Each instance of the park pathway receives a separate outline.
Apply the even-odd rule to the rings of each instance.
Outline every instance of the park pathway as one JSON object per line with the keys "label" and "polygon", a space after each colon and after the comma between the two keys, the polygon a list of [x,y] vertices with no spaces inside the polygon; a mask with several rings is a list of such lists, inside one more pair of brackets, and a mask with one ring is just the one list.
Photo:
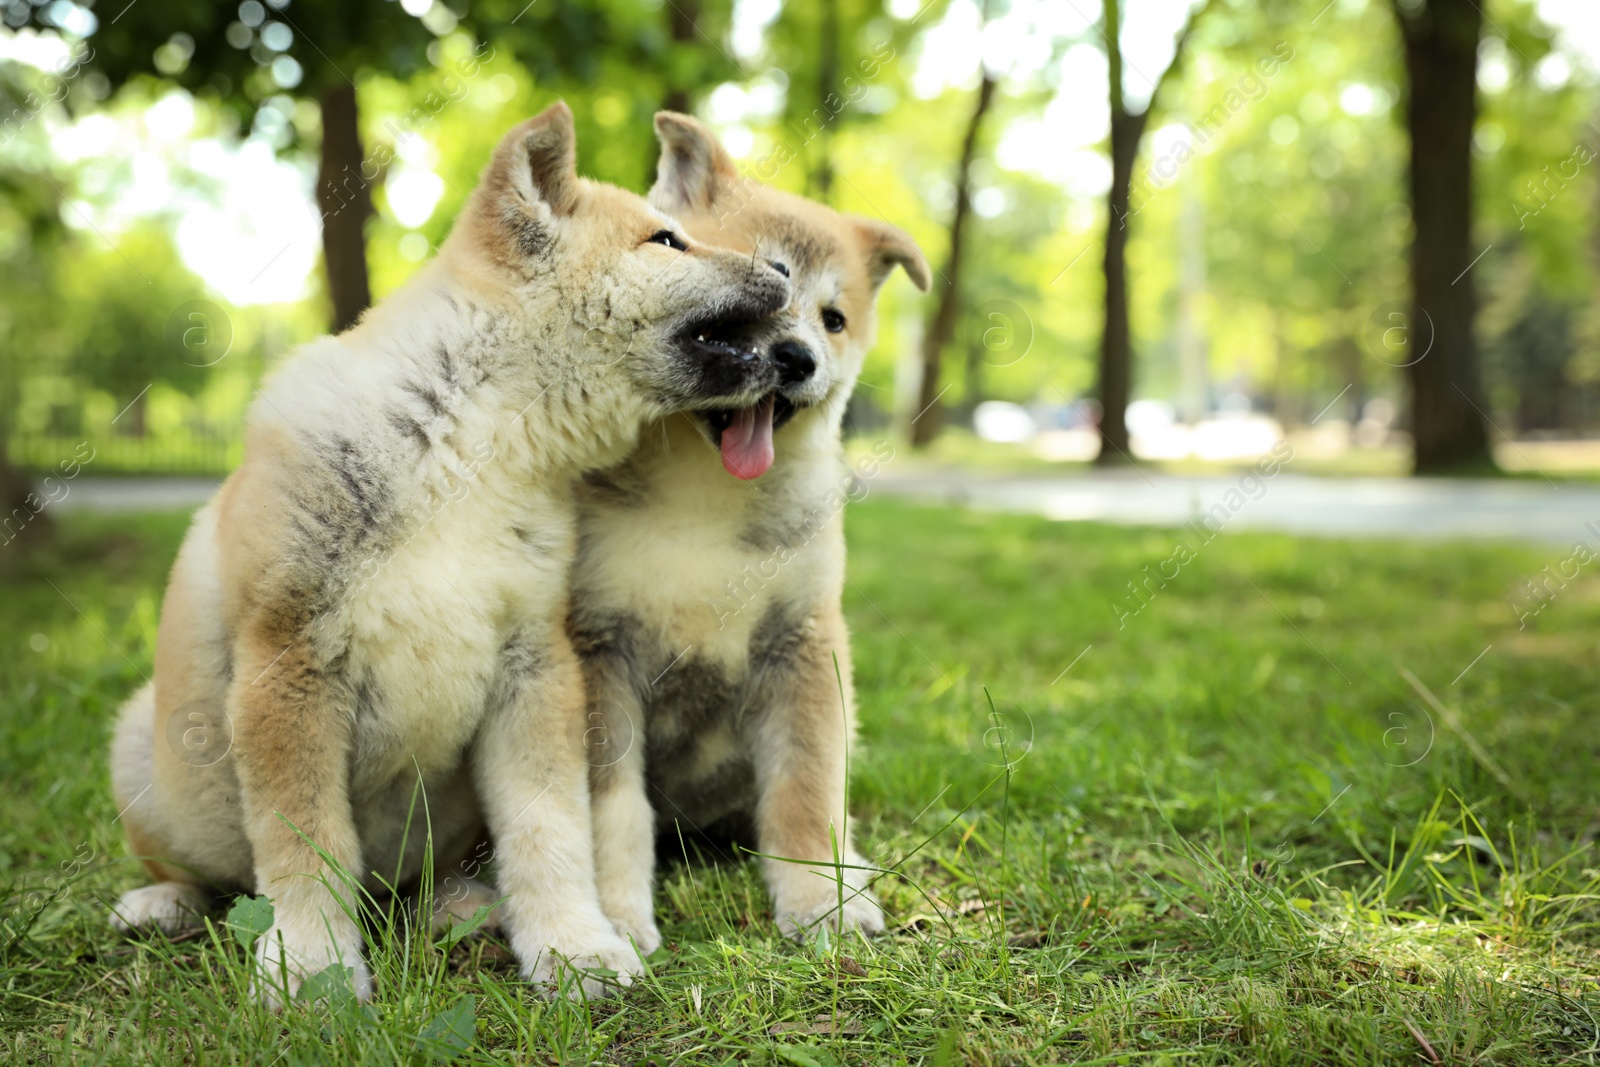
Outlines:
{"label": "park pathway", "polygon": [[[1075,472],[1069,475],[1007,475],[968,470],[894,470],[891,462],[868,481],[869,492],[920,501],[1043,516],[1057,520],[1174,526],[1199,518],[1219,504],[1227,508],[1225,529],[1253,529],[1338,537],[1491,538],[1569,544],[1580,538],[1600,544],[1600,484],[1503,479],[1320,478],[1283,472],[1258,484],[1242,481],[1239,475],[1175,475],[1143,470]],[[209,498],[220,483],[207,478],[78,478],[54,509],[108,512],[195,508]]]}
{"label": "park pathway", "polygon": [[1174,475],[1142,470],[1084,472],[1067,475],[999,475],[970,471],[893,471],[891,464],[870,481],[870,491],[913,500],[970,506],[978,509],[1034,514],[1062,521],[1089,520],[1118,524],[1175,526],[1200,518],[1220,503],[1227,530],[1252,529],[1337,537],[1490,538],[1569,544],[1580,538],[1600,544],[1600,484],[1503,479],[1326,478],[1284,473],[1256,482],[1242,482],[1239,475]]}

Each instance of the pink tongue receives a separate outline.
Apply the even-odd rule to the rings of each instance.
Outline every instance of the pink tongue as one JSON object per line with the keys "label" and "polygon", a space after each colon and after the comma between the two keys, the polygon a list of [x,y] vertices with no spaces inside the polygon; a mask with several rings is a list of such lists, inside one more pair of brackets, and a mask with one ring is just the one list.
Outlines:
{"label": "pink tongue", "polygon": [[735,477],[746,480],[758,478],[768,470],[774,462],[773,427],[774,397],[769,395],[753,406],[736,412],[731,423],[722,432],[720,440],[721,457],[725,469]]}

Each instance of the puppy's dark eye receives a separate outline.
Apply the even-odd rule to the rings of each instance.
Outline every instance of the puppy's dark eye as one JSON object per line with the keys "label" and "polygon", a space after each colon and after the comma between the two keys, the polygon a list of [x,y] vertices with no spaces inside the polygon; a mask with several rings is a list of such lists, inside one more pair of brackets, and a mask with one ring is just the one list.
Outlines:
{"label": "puppy's dark eye", "polygon": [[821,313],[822,322],[826,330],[831,333],[838,333],[844,331],[846,324],[846,317],[835,308],[824,308]]}
{"label": "puppy's dark eye", "polygon": [[659,230],[649,238],[647,243],[654,243],[661,244],[679,251],[687,251],[688,247],[685,242],[670,230]]}

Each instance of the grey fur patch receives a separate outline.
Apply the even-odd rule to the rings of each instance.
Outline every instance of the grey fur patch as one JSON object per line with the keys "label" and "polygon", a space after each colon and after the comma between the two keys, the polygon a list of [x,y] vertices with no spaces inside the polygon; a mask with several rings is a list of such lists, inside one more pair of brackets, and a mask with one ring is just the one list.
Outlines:
{"label": "grey fur patch", "polygon": [[755,519],[740,532],[741,542],[759,551],[775,552],[784,547],[797,551],[809,544],[833,523],[842,522],[842,515],[825,507],[822,501],[798,499],[791,502],[771,501],[767,506],[755,509]]}
{"label": "grey fur patch", "polygon": [[[651,801],[663,818],[686,817],[697,828],[754,803],[754,772],[743,720],[744,687],[733,683],[719,667],[691,656],[667,666],[671,658],[660,661],[660,673],[641,695],[645,706],[647,777],[653,787]],[[722,742],[731,736],[734,756],[708,768],[703,765],[707,742]]]}
{"label": "grey fur patch", "polygon": [[528,634],[518,633],[506,639],[500,649],[497,677],[486,699],[485,707],[491,713],[514,704],[546,662],[541,646]]}
{"label": "grey fur patch", "polygon": [[677,751],[681,744],[724,722],[735,722],[735,705],[740,694],[720,668],[693,655],[687,655],[675,662],[670,659],[661,661],[661,670],[644,691],[650,735],[653,743],[664,753]]}
{"label": "grey fur patch", "polygon": [[[647,637],[642,621],[628,614],[588,613],[575,606],[568,627],[593,691],[609,685],[625,685],[639,702],[643,717],[646,771],[650,800],[664,826],[676,821],[700,831],[729,816],[753,811],[756,796],[753,755],[755,731],[767,702],[761,694],[768,685],[781,685],[803,650],[806,635],[803,609],[773,604],[758,623],[751,637],[748,676],[732,677],[716,663],[666,647]],[[707,766],[708,746],[727,751],[727,757]],[[573,596],[576,606],[585,603],[582,589]]]}
{"label": "grey fur patch", "polygon": [[[641,645],[639,621],[630,615],[593,613],[574,608],[569,617],[568,634],[583,663],[588,705],[586,723],[592,728],[596,713],[605,717],[607,740],[625,727],[629,744],[646,742],[634,732],[645,728],[630,717],[626,727],[610,719],[620,710],[625,716],[627,710],[614,707],[617,690],[623,691],[620,699],[629,703],[635,688],[634,676]],[[615,777],[620,760],[597,760],[590,758],[590,786],[597,791],[609,788]]]}
{"label": "grey fur patch", "polygon": [[378,468],[352,439],[339,435],[332,439],[330,448],[324,452],[324,459],[336,475],[357,510],[362,525],[369,528],[377,525],[387,510],[390,500],[390,491]]}
{"label": "grey fur patch", "polygon": [[565,542],[558,536],[542,536],[539,532],[514,525],[510,528],[522,545],[535,555],[552,559],[560,553]]}
{"label": "grey fur patch", "polygon": [[[601,661],[607,669],[617,670],[623,678],[634,678],[642,649],[641,624],[632,615],[588,612],[575,605],[570,613],[568,623],[569,636],[578,655],[584,659]],[[573,598],[574,604],[580,606],[584,598],[580,595]]]}
{"label": "grey fur patch", "polygon": [[446,410],[443,400],[438,392],[431,383],[405,382],[400,386],[404,391],[416,397],[428,410],[431,415],[436,418],[444,415]]}
{"label": "grey fur patch", "polygon": [[548,228],[520,211],[509,208],[502,216],[502,221],[516,251],[527,258],[539,258],[545,256],[553,245],[553,237]]}
{"label": "grey fur patch", "polygon": [[386,416],[389,423],[399,434],[417,444],[423,451],[430,447],[431,441],[423,424],[408,412],[397,410],[390,410]]}
{"label": "grey fur patch", "polygon": [[448,346],[441,342],[435,346],[434,355],[439,367],[440,376],[444,382],[454,387],[459,386],[458,372],[452,355],[449,350]]}
{"label": "grey fur patch", "polygon": [[650,799],[657,816],[658,825],[670,825],[676,820],[695,832],[709,831],[728,818],[753,812],[756,798],[754,767],[749,759],[724,762],[710,775],[695,780],[651,777]]}
{"label": "grey fur patch", "polygon": [[597,505],[624,508],[635,508],[644,505],[649,499],[649,479],[645,473],[632,463],[624,463],[608,470],[585,472],[581,480],[581,493],[585,499]]}
{"label": "grey fur patch", "polygon": [[507,639],[503,644],[500,651],[500,667],[504,674],[513,679],[523,680],[536,674],[545,666],[545,658],[539,645],[527,635],[519,634]]}
{"label": "grey fur patch", "polygon": [[340,434],[311,442],[313,462],[298,480],[286,486],[286,522],[293,535],[281,561],[282,596],[295,601],[296,611],[313,616],[321,614],[340,597],[339,589],[353,579],[347,568],[354,565],[362,555],[371,555],[391,533],[392,494],[386,471],[376,462],[367,445]]}
{"label": "grey fur patch", "polygon": [[750,642],[750,662],[752,673],[760,675],[763,681],[770,681],[773,676],[789,673],[799,659],[808,637],[803,617],[793,606],[773,602],[767,609],[752,632]]}
{"label": "grey fur patch", "polygon": [[376,681],[368,674],[365,674],[355,682],[355,698],[356,713],[358,717],[372,714],[377,707],[380,699],[380,692]]}

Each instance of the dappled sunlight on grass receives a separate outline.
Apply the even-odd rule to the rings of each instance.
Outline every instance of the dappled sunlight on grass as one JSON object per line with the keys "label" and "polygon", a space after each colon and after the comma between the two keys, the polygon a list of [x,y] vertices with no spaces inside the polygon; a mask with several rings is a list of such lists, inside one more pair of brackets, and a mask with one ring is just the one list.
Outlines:
{"label": "dappled sunlight on grass", "polygon": [[[253,1002],[246,930],[222,914],[202,936],[121,940],[104,924],[107,901],[145,876],[126,856],[105,778],[105,742],[113,709],[149,669],[159,592],[184,522],[174,517],[63,520],[55,542],[5,556],[8,707],[0,742],[9,817],[0,829],[5,925],[0,947],[7,1057],[300,1062],[486,1061],[871,1063],[1222,1062],[1348,1063],[1587,1062],[1600,1053],[1600,811],[1594,786],[1600,695],[1592,656],[1524,654],[1507,596],[1548,561],[1539,547],[1314,541],[1274,535],[1223,535],[1128,613],[1129,585],[1171,552],[1172,533],[869,503],[848,512],[853,555],[847,596],[863,732],[853,759],[853,824],[890,916],[887,937],[797,946],[778,936],[755,863],[666,862],[655,897],[667,946],[620,1000],[544,1002],[518,980],[510,951],[494,939],[427,936],[383,901],[367,928],[379,996],[363,1009],[334,993],[275,1017]],[[1573,589],[1520,635],[1590,649],[1600,602]]]}

